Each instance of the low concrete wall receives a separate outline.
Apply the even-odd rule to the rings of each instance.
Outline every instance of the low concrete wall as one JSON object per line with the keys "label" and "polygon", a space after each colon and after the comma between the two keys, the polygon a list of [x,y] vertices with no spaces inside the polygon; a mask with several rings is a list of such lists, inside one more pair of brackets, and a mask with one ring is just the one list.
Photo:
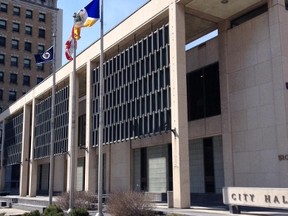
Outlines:
{"label": "low concrete wall", "polygon": [[288,188],[264,188],[244,187],[227,187],[223,188],[223,203],[232,206],[247,206],[260,207],[271,208],[288,209]]}

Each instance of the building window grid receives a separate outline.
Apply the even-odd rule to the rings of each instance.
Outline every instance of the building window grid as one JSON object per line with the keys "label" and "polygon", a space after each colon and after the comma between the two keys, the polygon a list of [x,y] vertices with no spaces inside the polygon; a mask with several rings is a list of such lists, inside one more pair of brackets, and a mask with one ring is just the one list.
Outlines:
{"label": "building window grid", "polygon": [[[36,144],[34,148],[34,158],[42,158],[50,156],[50,139],[51,133],[50,123],[51,117],[51,96],[50,96],[44,100],[39,102],[36,106],[36,111],[35,118],[36,116],[35,127],[35,134]],[[69,116],[68,112],[69,100],[69,87],[67,86],[62,89],[56,92],[55,99],[55,141],[54,148],[55,154],[61,154],[67,152],[68,148],[68,124]]]}
{"label": "building window grid", "polygon": [[4,157],[5,165],[9,165],[20,164],[21,162],[22,141],[23,121],[23,113],[22,113],[10,120],[5,124],[5,128],[4,153],[5,159]]}
{"label": "building window grid", "polygon": [[[104,111],[104,143],[110,143],[160,133],[169,129],[171,124],[170,119],[170,92],[169,55],[168,25],[165,25],[128,48],[104,63],[104,99],[103,103]],[[98,142],[98,119],[99,115],[98,111],[99,89],[99,67],[93,71],[93,101],[92,105],[93,115],[93,128],[92,137],[94,145]],[[165,57],[160,56],[165,54]]]}

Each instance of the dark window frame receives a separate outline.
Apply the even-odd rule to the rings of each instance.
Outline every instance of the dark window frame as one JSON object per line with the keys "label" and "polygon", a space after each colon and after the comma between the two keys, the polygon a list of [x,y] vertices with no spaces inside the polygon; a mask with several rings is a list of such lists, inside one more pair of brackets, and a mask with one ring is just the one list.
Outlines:
{"label": "dark window frame", "polygon": [[[5,54],[0,54],[0,64],[6,65],[5,64]],[[2,59],[2,57],[3,57],[3,58]]]}
{"label": "dark window frame", "polygon": [[44,29],[39,29],[38,32],[38,37],[41,38],[45,39],[46,30]]}
{"label": "dark window frame", "polygon": [[32,26],[26,25],[25,28],[25,34],[28,35],[32,36],[33,29]]}
{"label": "dark window frame", "polygon": [[15,22],[13,22],[12,25],[12,32],[18,32],[19,34],[20,30],[20,24]]}
{"label": "dark window frame", "polygon": [[28,75],[23,75],[23,85],[26,86],[30,86],[30,76]]}
{"label": "dark window frame", "polygon": [[0,46],[2,47],[6,47],[6,37],[0,36]]}
{"label": "dark window frame", "polygon": [[[19,40],[16,39],[12,39],[11,44],[11,48],[13,49],[17,49],[18,51],[19,47]],[[13,42],[17,42],[17,44],[13,44]]]}
{"label": "dark window frame", "polygon": [[12,90],[10,90],[9,93],[9,101],[16,101],[17,97],[17,92]]}
{"label": "dark window frame", "polygon": [[31,69],[31,59],[25,58],[23,62],[23,68],[27,69]]}
{"label": "dark window frame", "polygon": [[10,83],[13,84],[18,84],[18,75],[15,73],[10,73]]}
{"label": "dark window frame", "polygon": [[2,71],[0,71],[0,82],[4,82],[4,72]]}
{"label": "dark window frame", "polygon": [[11,56],[10,61],[10,66],[14,67],[18,67],[19,58],[16,56]]}
{"label": "dark window frame", "polygon": [[3,99],[3,89],[0,89],[0,101],[4,100]]}
{"label": "dark window frame", "polygon": [[31,52],[32,50],[32,43],[31,42],[27,42],[27,40],[24,44],[24,47],[25,51]]}
{"label": "dark window frame", "polygon": [[[29,19],[33,19],[33,11],[28,9],[26,9],[26,11],[25,18]],[[31,12],[31,14],[28,13]]]}
{"label": "dark window frame", "polygon": [[[13,15],[16,16],[20,16],[21,12],[21,8],[17,6],[14,6],[13,9]],[[15,10],[18,9],[18,11]]]}
{"label": "dark window frame", "polygon": [[[7,28],[7,21],[3,19],[0,20],[0,29],[2,29],[6,30]],[[2,26],[1,22],[3,22],[3,24]]]}
{"label": "dark window frame", "polygon": [[[43,13],[40,12],[38,17],[38,21],[41,22],[46,22],[46,15],[47,14]],[[42,18],[42,16],[43,16],[43,17]]]}
{"label": "dark window frame", "polygon": [[[1,3],[0,7],[0,11],[3,12],[7,13],[8,9],[8,4],[4,3]],[[2,6],[3,6],[3,7],[2,8]]]}

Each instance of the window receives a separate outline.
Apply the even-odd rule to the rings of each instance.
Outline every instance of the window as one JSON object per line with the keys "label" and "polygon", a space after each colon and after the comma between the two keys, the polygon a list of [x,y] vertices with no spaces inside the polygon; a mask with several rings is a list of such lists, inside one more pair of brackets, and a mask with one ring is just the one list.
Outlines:
{"label": "window", "polygon": [[0,46],[2,47],[6,47],[6,37],[0,36]]}
{"label": "window", "polygon": [[44,64],[37,64],[37,71],[44,71]]}
{"label": "window", "polygon": [[30,86],[30,76],[26,75],[24,75],[23,78],[23,85]]}
{"label": "window", "polygon": [[7,21],[6,20],[2,20],[1,18],[0,23],[0,29],[5,29],[6,31],[7,25]]}
{"label": "window", "polygon": [[7,14],[7,10],[8,6],[6,3],[1,3],[0,8],[1,13],[2,12],[6,12]]}
{"label": "window", "polygon": [[37,84],[38,84],[43,81],[43,78],[41,77],[37,77],[37,81],[36,79]]}
{"label": "window", "polygon": [[11,45],[12,49],[17,49],[18,51],[19,47],[19,40],[15,39],[12,39],[12,47]]}
{"label": "window", "polygon": [[46,14],[42,13],[39,13],[39,21],[42,22],[46,22]]}
{"label": "window", "polygon": [[13,9],[13,15],[18,16],[20,16],[20,7],[14,6]]}
{"label": "window", "polygon": [[4,54],[0,54],[0,64],[5,64],[5,55]]}
{"label": "window", "polygon": [[2,71],[0,71],[0,82],[4,82],[4,72]]}
{"label": "window", "polygon": [[33,11],[28,9],[26,11],[26,18],[28,19],[32,19],[33,17]]}
{"label": "window", "polygon": [[11,56],[11,62],[10,66],[18,67],[18,57],[14,56]]}
{"label": "window", "polygon": [[41,38],[45,38],[45,29],[39,29],[38,33],[38,37]]}
{"label": "window", "polygon": [[31,69],[31,60],[29,59],[24,59],[24,68],[29,69]]}
{"label": "window", "polygon": [[18,23],[13,23],[12,26],[12,31],[15,32],[19,32],[20,30],[20,24]]}
{"label": "window", "polygon": [[25,51],[31,52],[31,48],[32,46],[31,42],[25,42]]}
{"label": "window", "polygon": [[45,46],[43,45],[38,45],[38,55],[40,53],[44,53],[45,49]]}
{"label": "window", "polygon": [[9,101],[16,101],[16,91],[9,91]]}
{"label": "window", "polygon": [[17,74],[15,73],[11,73],[10,76],[10,83],[17,84]]}
{"label": "window", "polygon": [[219,69],[218,62],[214,64],[210,65],[187,74],[187,84],[188,106],[188,117],[189,121],[204,118],[213,116],[221,114],[220,99],[220,94],[219,73]]}
{"label": "window", "polygon": [[28,35],[32,35],[32,27],[30,26],[25,26],[25,34]]}
{"label": "window", "polygon": [[4,90],[0,89],[0,100],[3,100],[3,91]]}

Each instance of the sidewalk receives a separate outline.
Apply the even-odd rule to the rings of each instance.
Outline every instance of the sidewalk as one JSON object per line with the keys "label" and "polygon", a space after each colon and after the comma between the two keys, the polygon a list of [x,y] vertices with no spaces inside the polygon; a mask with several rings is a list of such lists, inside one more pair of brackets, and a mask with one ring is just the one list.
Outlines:
{"label": "sidewalk", "polygon": [[[263,209],[259,210],[251,209],[243,209],[241,213],[242,214],[230,214],[230,213],[225,206],[213,207],[192,206],[188,209],[182,209],[168,208],[166,204],[155,204],[155,206],[154,210],[157,211],[162,212],[166,214],[176,214],[186,216],[186,215],[193,216],[223,216],[228,215],[233,216],[231,215],[252,216],[284,216],[288,216],[288,211],[280,210],[274,210],[268,209],[270,210]],[[18,216],[22,215],[27,211],[11,208],[0,208],[0,214],[5,212],[5,216]],[[89,211],[89,212],[91,216],[95,216],[97,212],[98,211]],[[104,212],[104,216],[112,216],[109,214]]]}

